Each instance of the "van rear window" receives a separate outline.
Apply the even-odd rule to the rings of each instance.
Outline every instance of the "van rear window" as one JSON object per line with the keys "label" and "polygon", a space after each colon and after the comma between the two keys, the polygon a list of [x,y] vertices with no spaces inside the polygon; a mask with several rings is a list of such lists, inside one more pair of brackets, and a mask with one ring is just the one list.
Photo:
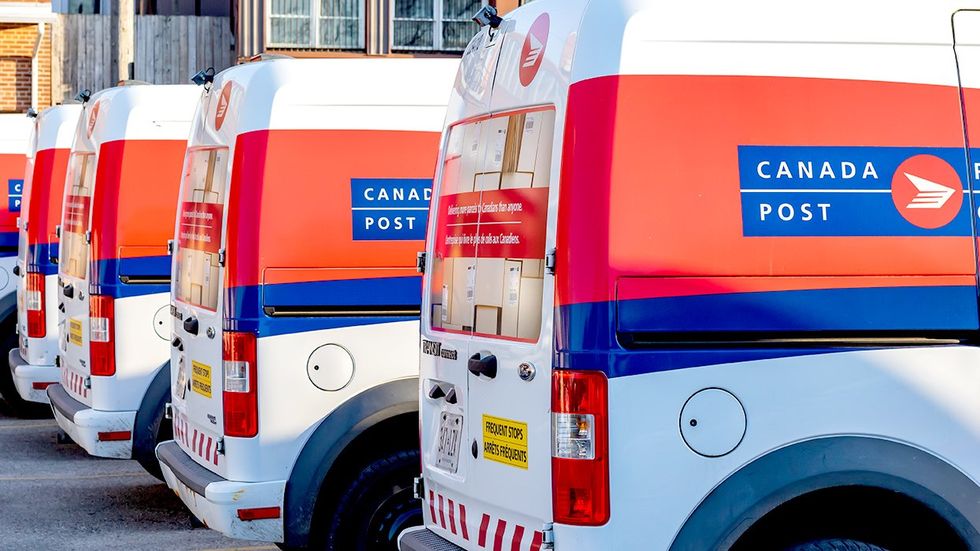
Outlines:
{"label": "van rear window", "polygon": [[545,247],[555,115],[553,107],[502,114],[456,125],[450,129],[439,187],[437,223],[431,280],[431,327],[436,330],[465,332],[485,336],[532,342],[538,339],[541,326]]}
{"label": "van rear window", "polygon": [[189,150],[186,157],[182,180],[181,203],[178,214],[177,243],[174,289],[177,300],[188,304],[216,311],[222,283],[219,274],[219,254],[221,239],[228,152],[227,148],[198,148]]}
{"label": "van rear window", "polygon": [[91,201],[96,165],[95,155],[91,153],[76,153],[71,156],[66,181],[68,185],[65,194],[60,245],[62,251],[60,263],[60,270],[63,275],[79,278],[86,278],[88,269],[88,246],[86,242],[86,234],[90,226],[90,215]]}

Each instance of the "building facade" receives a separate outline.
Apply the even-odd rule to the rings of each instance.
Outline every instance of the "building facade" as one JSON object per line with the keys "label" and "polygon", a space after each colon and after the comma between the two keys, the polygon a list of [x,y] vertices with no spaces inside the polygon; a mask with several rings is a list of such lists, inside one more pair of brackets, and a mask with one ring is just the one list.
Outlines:
{"label": "building facade", "polygon": [[0,1],[0,112],[24,112],[31,107],[38,109],[51,105],[51,72],[52,66],[51,47],[52,25],[55,21],[49,2],[37,2],[29,0]]}

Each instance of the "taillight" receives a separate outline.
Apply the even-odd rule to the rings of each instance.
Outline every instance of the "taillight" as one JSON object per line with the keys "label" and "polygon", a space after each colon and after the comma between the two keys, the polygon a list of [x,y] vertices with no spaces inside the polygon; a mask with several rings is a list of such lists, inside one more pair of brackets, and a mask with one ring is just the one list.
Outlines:
{"label": "taillight", "polygon": [[45,277],[43,273],[33,272],[27,272],[26,283],[25,304],[27,316],[27,336],[33,338],[43,338],[46,334],[46,324],[44,308],[45,304]]}
{"label": "taillight", "polygon": [[237,437],[253,437],[257,435],[258,429],[256,363],[256,335],[248,332],[235,332],[225,331],[223,335],[223,393],[224,431],[226,436]]}
{"label": "taillight", "polygon": [[555,523],[593,526],[605,524],[610,519],[608,457],[607,380],[603,373],[595,371],[578,371],[554,370],[552,380],[552,434],[553,506]]}
{"label": "taillight", "polygon": [[111,296],[99,295],[90,295],[89,300],[90,309],[89,324],[90,367],[91,375],[96,376],[111,376],[115,374],[114,326],[114,300]]}

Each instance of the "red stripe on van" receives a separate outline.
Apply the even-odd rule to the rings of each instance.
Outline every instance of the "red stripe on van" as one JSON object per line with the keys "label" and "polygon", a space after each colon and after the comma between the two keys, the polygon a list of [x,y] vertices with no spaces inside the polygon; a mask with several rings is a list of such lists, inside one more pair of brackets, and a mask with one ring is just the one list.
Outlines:
{"label": "red stripe on van", "polygon": [[430,513],[433,523],[436,522],[435,503],[434,492],[431,490],[429,490],[429,501]]}
{"label": "red stripe on van", "polygon": [[521,551],[521,547],[524,533],[525,530],[523,526],[515,525],[514,533],[512,538],[511,551]]}
{"label": "red stripe on van", "polygon": [[530,547],[530,551],[539,551],[541,547],[543,538],[543,533],[539,531],[535,531],[533,535],[532,540]]}
{"label": "red stripe on van", "polygon": [[455,536],[457,533],[456,529],[455,516],[455,505],[452,499],[448,499],[449,513],[449,522],[450,530]]}
{"label": "red stripe on van", "polygon": [[496,531],[494,537],[494,545],[493,547],[494,551],[502,551],[502,546],[504,534],[506,530],[506,521],[502,519],[498,519],[497,524]]}
{"label": "red stripe on van", "polygon": [[462,536],[465,540],[469,541],[468,531],[466,519],[466,510],[464,505],[461,503],[459,504],[460,514],[460,524],[461,528]]}
{"label": "red stripe on van", "polygon": [[478,542],[481,547],[486,547],[487,532],[489,527],[490,519],[488,514],[484,513],[482,518],[479,535],[479,540]]}
{"label": "red stripe on van", "polygon": [[212,438],[209,436],[207,440],[205,455],[206,458],[210,458],[211,456]]}
{"label": "red stripe on van", "polygon": [[205,438],[205,433],[201,432],[199,437],[199,441],[197,445],[196,452],[198,455],[202,455]]}
{"label": "red stripe on van", "polygon": [[439,509],[439,516],[440,524],[443,529],[446,529],[447,525],[446,524],[444,512],[444,499],[442,495],[438,495]]}

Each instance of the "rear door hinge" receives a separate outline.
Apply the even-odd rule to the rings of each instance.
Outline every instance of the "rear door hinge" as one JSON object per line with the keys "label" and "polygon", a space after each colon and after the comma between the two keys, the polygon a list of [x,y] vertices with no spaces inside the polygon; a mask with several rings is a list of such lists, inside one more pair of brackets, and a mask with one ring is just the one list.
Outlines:
{"label": "rear door hinge", "polygon": [[413,481],[413,492],[415,499],[422,500],[424,499],[424,477],[415,477]]}
{"label": "rear door hinge", "polygon": [[174,418],[173,414],[173,410],[172,403],[168,402],[165,404],[164,413],[164,418],[168,420],[172,420]]}
{"label": "rear door hinge", "polygon": [[545,525],[544,529],[542,531],[542,539],[543,549],[554,549],[555,538],[554,537],[553,524],[550,523]]}
{"label": "rear door hinge", "polygon": [[91,378],[92,377],[88,376],[84,378],[83,383],[84,388],[88,389],[92,389],[91,382]]}
{"label": "rear door hinge", "polygon": [[85,241],[87,244],[91,244],[92,238],[92,232],[89,230],[85,232],[84,237],[85,237]]}
{"label": "rear door hinge", "polygon": [[556,249],[552,248],[546,255],[545,262],[545,268],[549,274],[554,275],[556,270]]}
{"label": "rear door hinge", "polygon": [[55,231],[56,237],[60,238],[61,236],[61,226],[59,223],[57,226],[56,224]]}
{"label": "rear door hinge", "polygon": [[417,253],[416,267],[419,274],[424,274],[426,269],[427,253],[424,251],[422,251]]}
{"label": "rear door hinge", "polygon": [[218,264],[223,267],[225,266],[226,258],[226,249],[222,248],[218,250]]}
{"label": "rear door hinge", "polygon": [[216,444],[216,452],[221,455],[225,455],[225,444],[224,439],[223,437],[219,437]]}
{"label": "rear door hinge", "polygon": [[175,240],[171,239],[167,241],[167,249],[168,255],[173,255],[174,253],[174,241]]}

